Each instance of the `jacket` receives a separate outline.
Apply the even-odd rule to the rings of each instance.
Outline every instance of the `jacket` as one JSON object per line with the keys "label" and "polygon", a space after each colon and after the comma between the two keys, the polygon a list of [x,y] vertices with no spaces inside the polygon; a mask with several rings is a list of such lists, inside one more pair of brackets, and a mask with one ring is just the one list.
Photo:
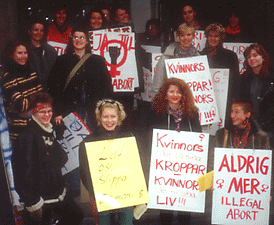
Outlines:
{"label": "jacket", "polygon": [[[210,140],[214,143],[211,143],[211,147],[209,148],[208,165],[208,171],[209,171],[213,170],[214,162],[214,147],[225,148],[233,148],[233,146],[234,132],[232,126],[230,129],[227,129],[223,128],[217,131],[215,137]],[[254,123],[251,120],[251,128],[247,141],[247,145],[246,143],[245,149],[270,149],[270,144],[269,137],[266,133],[262,131],[257,129]],[[223,141],[226,139],[228,141]]]}
{"label": "jacket", "polygon": [[[264,79],[260,79],[260,82],[262,86],[261,91],[259,94],[258,92],[256,97],[259,101],[259,103],[258,108],[252,110],[254,111],[253,120],[255,120],[257,127],[266,131],[273,131],[274,123],[274,106],[273,102],[274,92],[274,87],[273,80],[270,76],[269,73]],[[256,75],[252,74],[248,75],[246,71],[245,73],[241,75],[240,85],[240,89],[239,93],[240,97],[244,98],[251,99],[251,84],[255,76]]]}
{"label": "jacket", "polygon": [[45,91],[47,88],[48,78],[50,74],[50,72],[53,66],[56,61],[57,57],[57,53],[55,49],[51,46],[46,43],[42,45],[42,62],[40,62],[40,58],[41,59],[37,51],[34,50],[36,49],[33,44],[31,44],[32,56],[31,64],[32,68],[37,74],[39,80],[41,84]]}
{"label": "jacket", "polygon": [[60,43],[67,44],[69,39],[71,35],[71,28],[67,23],[67,28],[62,34],[60,31],[56,26],[57,25],[53,22],[49,27],[48,30],[47,41],[57,42]]}
{"label": "jacket", "polygon": [[97,102],[103,98],[110,97],[113,95],[112,88],[111,78],[106,66],[104,58],[100,56],[96,55],[91,55],[78,70],[73,77],[69,83],[65,90],[64,89],[67,79],[70,73],[75,66],[80,60],[76,54],[72,53],[66,53],[65,55],[59,56],[52,70],[49,78],[48,87],[48,91],[54,99],[54,108],[56,111],[57,116],[60,115],[65,116],[72,112],[76,111],[80,104],[84,104],[86,111],[91,114],[90,118],[94,119],[95,117],[94,113]]}
{"label": "jacket", "polygon": [[64,166],[68,159],[67,155],[54,137],[52,128],[44,126],[33,116],[25,131],[20,134],[14,148],[12,159],[12,163],[14,175],[15,188],[19,195],[21,200],[25,205],[27,210],[31,212],[38,210],[45,204],[55,203],[64,199],[66,191],[63,177],[61,173],[61,168]]}
{"label": "jacket", "polygon": [[[176,130],[177,126],[175,120],[172,115],[171,115],[166,112],[162,115],[157,114],[156,112],[152,111],[148,117],[149,125],[150,129],[156,128],[157,129],[163,129],[172,130]],[[199,116],[197,112],[193,112],[193,117],[191,118],[183,118],[180,123],[180,131],[203,132],[202,131],[199,120]]]}
{"label": "jacket", "polygon": [[[174,54],[176,48],[179,48],[180,44],[179,42],[173,42],[167,47],[165,51],[160,58],[156,66],[155,74],[153,80],[152,88],[151,95],[152,93],[152,98],[154,97],[160,88],[164,81],[167,77],[165,65],[165,60],[174,58],[175,57]],[[198,56],[200,55],[198,51],[196,50],[194,46],[190,46],[192,47],[186,52],[191,52],[191,55],[188,57],[194,56]]]}

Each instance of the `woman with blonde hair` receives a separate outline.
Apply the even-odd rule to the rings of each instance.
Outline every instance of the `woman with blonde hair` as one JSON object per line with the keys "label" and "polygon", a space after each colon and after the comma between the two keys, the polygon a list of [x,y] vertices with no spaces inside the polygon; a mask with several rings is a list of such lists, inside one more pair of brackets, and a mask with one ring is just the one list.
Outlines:
{"label": "woman with blonde hair", "polygon": [[[199,121],[198,109],[195,105],[193,96],[191,90],[185,81],[177,78],[170,78],[165,81],[154,98],[152,102],[152,110],[151,114],[148,119],[150,126],[150,131],[154,128],[161,129],[181,131],[200,132],[202,131]],[[160,213],[161,225],[167,225],[172,224],[173,216],[173,212],[171,211],[161,210]],[[187,212],[178,212],[179,224],[190,224],[191,214]]]}
{"label": "woman with blonde hair", "polygon": [[[90,142],[115,139],[118,138],[130,137],[133,135],[129,132],[123,131],[121,128],[122,123],[126,117],[123,105],[119,102],[111,99],[103,99],[97,103],[95,111],[98,126],[96,130],[89,135],[81,142],[79,150],[80,169],[80,173],[81,179],[83,183],[87,189],[91,197],[92,208],[96,219],[98,214],[98,219],[100,225],[114,224],[114,220],[113,216],[118,213],[119,217],[119,224],[129,225],[133,223],[133,207],[122,208],[114,210],[101,212],[98,213],[95,202],[95,196],[92,183],[87,157],[87,151],[85,147],[85,143]],[[95,221],[97,225],[98,221]]]}
{"label": "woman with blonde hair", "polygon": [[192,44],[195,36],[195,29],[185,23],[182,23],[177,29],[177,33],[179,37],[179,41],[171,43],[166,49],[164,53],[162,55],[157,64],[152,86],[152,97],[154,97],[157,92],[164,81],[167,77],[165,65],[165,60],[175,58],[184,58],[188,57],[199,56],[199,52],[196,49]]}

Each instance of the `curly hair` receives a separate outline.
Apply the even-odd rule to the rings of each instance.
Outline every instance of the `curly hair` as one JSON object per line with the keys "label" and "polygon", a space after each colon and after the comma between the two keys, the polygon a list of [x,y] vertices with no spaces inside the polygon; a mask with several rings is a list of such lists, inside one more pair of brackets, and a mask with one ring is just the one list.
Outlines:
{"label": "curly hair", "polygon": [[164,82],[155,96],[151,104],[151,106],[152,110],[156,112],[157,114],[162,115],[166,112],[168,107],[167,92],[170,86],[172,85],[177,86],[182,94],[182,99],[180,105],[183,112],[183,116],[190,118],[194,117],[193,116],[193,112],[198,111],[198,109],[195,105],[194,98],[191,90],[187,83],[184,80],[176,78],[170,78],[164,81]]}
{"label": "curly hair", "polygon": [[214,23],[209,25],[208,25],[205,30],[205,35],[208,39],[209,33],[209,32],[214,31],[212,32],[216,32],[220,35],[221,39],[221,43],[224,42],[225,38],[226,40],[226,31],[222,24],[218,23]]}
{"label": "curly hair", "polygon": [[244,67],[246,70],[245,76],[247,76],[253,73],[252,70],[252,69],[248,63],[248,61],[247,60],[252,50],[255,50],[258,54],[262,56],[263,60],[263,64],[259,74],[260,78],[264,78],[267,76],[270,66],[270,61],[268,53],[265,50],[262,45],[256,44],[251,44],[249,47],[248,46],[244,52],[245,61],[244,62]]}
{"label": "curly hair", "polygon": [[97,124],[99,127],[102,123],[102,118],[101,118],[103,110],[108,107],[116,109],[118,116],[118,121],[117,125],[119,126],[121,125],[123,120],[126,118],[126,114],[124,110],[124,106],[119,102],[111,99],[104,99],[100,101],[98,101],[96,106],[95,113],[97,121]]}

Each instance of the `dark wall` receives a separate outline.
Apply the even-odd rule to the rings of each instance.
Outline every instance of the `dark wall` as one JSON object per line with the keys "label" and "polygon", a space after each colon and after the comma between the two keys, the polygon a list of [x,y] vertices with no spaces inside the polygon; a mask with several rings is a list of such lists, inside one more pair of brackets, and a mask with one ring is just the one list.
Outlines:
{"label": "dark wall", "polygon": [[[242,2],[237,0],[222,1],[216,0],[199,1],[195,1],[182,1],[183,6],[186,5],[193,5],[197,12],[197,17],[200,22],[204,25],[208,25],[213,22],[217,22],[221,23],[225,26],[229,25],[228,24],[228,18],[229,14],[232,10],[236,10],[240,18],[241,23],[243,27],[247,32],[248,40],[247,42],[258,43],[262,45],[266,50],[269,54],[273,62],[274,54],[274,43],[273,39],[274,33],[274,2],[270,0],[254,1],[246,1]],[[169,0],[160,0],[162,10],[164,30],[168,30],[172,26],[175,28],[182,20],[181,12],[179,11],[180,5],[177,1]]]}

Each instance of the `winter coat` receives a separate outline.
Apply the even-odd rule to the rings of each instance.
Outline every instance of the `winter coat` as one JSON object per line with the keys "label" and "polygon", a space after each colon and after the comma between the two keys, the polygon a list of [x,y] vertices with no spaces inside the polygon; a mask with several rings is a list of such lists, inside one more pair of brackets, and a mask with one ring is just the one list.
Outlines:
{"label": "winter coat", "polygon": [[[31,44],[32,54],[32,58],[31,63],[32,69],[36,72],[40,82],[44,90],[48,89],[47,88],[48,79],[52,68],[56,61],[57,57],[57,53],[55,49],[53,47],[46,43],[45,42],[42,46],[42,58],[39,55],[37,51],[35,51],[35,48],[33,44]],[[40,60],[42,59],[42,63]]]}
{"label": "winter coat", "polygon": [[45,204],[55,203],[64,199],[66,191],[63,177],[61,173],[61,168],[64,166],[68,159],[67,155],[54,137],[52,127],[45,127],[33,116],[25,131],[20,134],[14,148],[12,159],[12,163],[14,176],[15,188],[20,197],[20,201],[24,203],[28,211],[31,212],[38,210]]}
{"label": "winter coat", "polygon": [[[273,102],[274,94],[274,87],[273,80],[270,76],[270,74],[269,74],[263,79],[259,79],[259,81],[261,85],[261,90],[259,94],[258,92],[256,97],[259,101],[259,103],[258,108],[254,108],[253,111],[254,113],[253,118],[255,121],[257,126],[262,129],[266,131],[273,131],[274,129],[274,106]],[[241,76],[240,85],[240,89],[239,94],[242,98],[246,98],[251,99],[251,84],[256,75],[254,74],[249,74],[249,76],[246,72]]]}
{"label": "winter coat", "polygon": [[84,107],[94,121],[95,116],[94,113],[97,102],[104,98],[112,96],[112,84],[110,75],[107,69],[105,61],[103,57],[96,55],[91,55],[78,70],[70,81],[65,90],[64,90],[67,78],[75,66],[80,60],[76,54],[72,53],[66,53],[65,55],[59,56],[51,72],[48,84],[48,90],[54,100],[54,107],[57,116],[60,115],[65,116],[72,112],[75,112],[79,105],[84,104]]}

